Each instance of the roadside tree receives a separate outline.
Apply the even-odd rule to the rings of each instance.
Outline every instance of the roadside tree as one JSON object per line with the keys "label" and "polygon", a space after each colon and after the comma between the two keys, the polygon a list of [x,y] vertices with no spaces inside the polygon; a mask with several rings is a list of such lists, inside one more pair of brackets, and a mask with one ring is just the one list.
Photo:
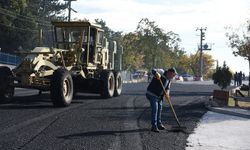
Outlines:
{"label": "roadside tree", "polygon": [[[226,33],[226,38],[227,36],[229,41],[229,45],[232,49],[233,47],[233,54],[236,56],[240,56],[248,60],[249,64],[249,77],[250,75],[250,20],[248,20],[247,23],[244,28],[233,29],[232,27],[229,27],[226,29],[231,30]],[[250,95],[250,89],[249,87],[248,96]],[[249,80],[249,85],[248,85],[250,88],[250,77]],[[242,31],[241,32],[238,30],[242,29]]]}
{"label": "roadside tree", "polygon": [[45,40],[41,42],[47,46],[52,46],[52,39],[51,37],[52,33],[50,32],[51,28],[50,20],[61,20],[65,19],[63,12],[66,9],[67,5],[59,0],[31,0],[33,1],[27,0],[2,0],[0,3],[0,25],[1,29],[0,36],[0,47],[3,49],[1,50],[6,52],[11,53],[19,48],[28,49],[32,49],[39,44],[39,32],[41,28],[44,31],[43,36],[46,36]]}
{"label": "roadside tree", "polygon": [[223,66],[224,67],[218,67],[212,77],[213,81],[214,79],[214,84],[216,84],[220,87],[221,87],[222,90],[227,88],[227,86],[229,86],[231,82],[232,78],[232,74],[229,69],[229,68],[224,61]]}
{"label": "roadside tree", "polygon": [[[213,67],[214,65],[214,61],[211,55],[207,54],[208,53],[203,53],[203,74],[205,78],[207,78],[209,73]],[[190,58],[190,67],[192,71],[195,76],[198,76],[199,74],[200,63],[199,52],[195,53],[197,54],[191,54],[189,60]]]}

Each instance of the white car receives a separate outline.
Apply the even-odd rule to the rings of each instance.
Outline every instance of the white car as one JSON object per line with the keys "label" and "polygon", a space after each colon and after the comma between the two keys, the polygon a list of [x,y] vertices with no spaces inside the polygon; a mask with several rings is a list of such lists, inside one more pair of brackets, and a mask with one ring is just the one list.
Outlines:
{"label": "white car", "polygon": [[195,78],[191,75],[187,74],[182,74],[181,76],[183,77],[184,81],[193,81],[194,79]]}

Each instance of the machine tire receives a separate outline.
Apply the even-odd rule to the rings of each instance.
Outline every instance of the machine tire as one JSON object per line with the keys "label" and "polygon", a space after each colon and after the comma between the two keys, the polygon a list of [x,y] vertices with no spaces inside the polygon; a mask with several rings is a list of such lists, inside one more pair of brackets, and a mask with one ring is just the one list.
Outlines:
{"label": "machine tire", "polygon": [[61,68],[60,68],[55,71],[54,72],[51,78],[50,88],[51,96],[52,101],[55,107],[65,107],[70,105],[73,98],[74,89],[73,86],[73,82],[72,77],[68,70]]}
{"label": "machine tire", "polygon": [[109,98],[113,96],[114,95],[115,87],[115,80],[114,75],[112,71],[104,71],[103,73],[102,71],[101,78],[101,79],[103,83],[103,85],[102,83],[103,87],[101,91],[101,96],[104,98]]}
{"label": "machine tire", "polygon": [[121,72],[118,71],[114,73],[115,79],[115,87],[114,96],[120,96],[121,95],[122,87],[122,81]]}
{"label": "machine tire", "polygon": [[13,74],[10,68],[3,66],[1,66],[0,69],[0,102],[3,102],[7,100],[11,100],[12,96],[13,98],[14,92],[14,86],[12,85],[14,82]]}

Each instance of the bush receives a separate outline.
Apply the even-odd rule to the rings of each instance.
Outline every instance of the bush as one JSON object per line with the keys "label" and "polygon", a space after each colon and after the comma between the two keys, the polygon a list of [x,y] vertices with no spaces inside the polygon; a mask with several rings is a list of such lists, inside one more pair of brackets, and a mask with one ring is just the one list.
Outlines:
{"label": "bush", "polygon": [[229,86],[231,82],[231,80],[233,75],[232,74],[229,70],[229,68],[224,61],[223,67],[219,67],[217,68],[215,73],[213,74],[212,79],[214,80],[214,84],[216,84],[220,87],[222,88],[220,89],[226,89],[228,85]]}

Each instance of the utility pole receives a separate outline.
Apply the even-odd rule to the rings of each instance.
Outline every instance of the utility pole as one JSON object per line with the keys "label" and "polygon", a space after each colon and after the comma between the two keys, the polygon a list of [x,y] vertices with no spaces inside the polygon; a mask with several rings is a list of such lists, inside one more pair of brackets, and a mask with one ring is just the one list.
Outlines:
{"label": "utility pole", "polygon": [[73,1],[77,1],[75,0],[65,0],[63,1],[68,1],[68,22],[70,22],[71,18],[71,10],[75,12],[78,12],[76,11],[75,10],[71,8],[71,2]]}
{"label": "utility pole", "polygon": [[200,30],[200,80],[202,80],[203,72],[202,74],[203,70],[203,62],[202,58],[203,44],[203,40],[205,40],[205,32],[203,31],[206,31],[207,27],[204,28],[200,27],[202,28],[197,28],[196,31]]}
{"label": "utility pole", "polygon": [[218,67],[219,64],[217,63],[219,63],[217,59],[216,62],[216,70],[217,70],[219,66]]}

